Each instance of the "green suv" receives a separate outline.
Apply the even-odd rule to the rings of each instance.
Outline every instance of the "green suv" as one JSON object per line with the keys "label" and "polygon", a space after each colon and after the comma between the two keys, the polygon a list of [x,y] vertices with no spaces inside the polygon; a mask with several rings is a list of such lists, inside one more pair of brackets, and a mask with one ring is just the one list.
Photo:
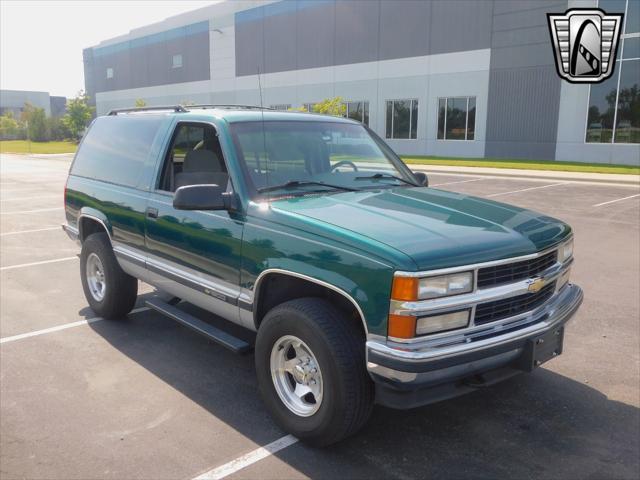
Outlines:
{"label": "green suv", "polygon": [[[580,288],[569,283],[573,246],[571,227],[556,219],[511,205],[430,188],[425,173],[413,173],[375,133],[353,120],[308,114],[280,112],[255,107],[202,105],[113,111],[95,120],[83,140],[72,164],[65,190],[66,232],[82,246],[80,275],[87,300],[96,314],[109,319],[123,318],[136,304],[138,279],[157,288],[146,305],[237,353],[254,350],[257,381],[266,406],[283,429],[314,445],[328,445],[356,432],[367,420],[375,403],[395,408],[410,408],[449,398],[533,369],[563,351],[564,326],[583,300]],[[221,322],[206,321],[211,313],[243,328],[220,328]]]}

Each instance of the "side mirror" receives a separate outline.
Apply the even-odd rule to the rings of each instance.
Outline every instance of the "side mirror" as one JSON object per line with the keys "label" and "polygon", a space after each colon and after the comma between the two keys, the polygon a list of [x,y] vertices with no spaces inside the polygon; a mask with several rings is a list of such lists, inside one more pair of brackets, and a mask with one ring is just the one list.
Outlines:
{"label": "side mirror", "polygon": [[428,177],[426,173],[422,172],[412,172],[414,176],[418,181],[421,185],[426,186],[430,185],[429,184]]}
{"label": "side mirror", "polygon": [[230,208],[231,204],[231,200],[230,195],[226,193],[224,188],[214,184],[205,184],[201,185],[191,185],[178,188],[174,194],[173,207],[179,210],[225,210]]}

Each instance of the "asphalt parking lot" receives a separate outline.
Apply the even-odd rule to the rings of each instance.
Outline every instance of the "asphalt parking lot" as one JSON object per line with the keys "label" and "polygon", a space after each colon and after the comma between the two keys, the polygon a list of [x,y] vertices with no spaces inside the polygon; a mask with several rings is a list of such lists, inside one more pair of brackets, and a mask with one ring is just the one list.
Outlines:
{"label": "asphalt parking lot", "polygon": [[[59,228],[63,220],[62,194],[69,162],[64,156],[51,159],[1,155],[0,202],[0,478],[81,479],[190,479],[206,473],[210,478],[445,478],[638,478],[640,474],[640,202],[638,187],[522,179],[430,174],[431,186],[486,197],[541,211],[571,223],[575,232],[575,263],[571,280],[583,287],[586,301],[567,328],[564,354],[535,372],[456,399],[407,412],[376,407],[368,425],[356,436],[327,449],[315,450],[288,438],[290,445],[274,453],[253,450],[285,437],[267,414],[258,395],[252,356],[239,357],[145,308],[121,321],[96,321],[84,298],[78,272],[77,248]],[[143,285],[140,303],[151,290]]]}

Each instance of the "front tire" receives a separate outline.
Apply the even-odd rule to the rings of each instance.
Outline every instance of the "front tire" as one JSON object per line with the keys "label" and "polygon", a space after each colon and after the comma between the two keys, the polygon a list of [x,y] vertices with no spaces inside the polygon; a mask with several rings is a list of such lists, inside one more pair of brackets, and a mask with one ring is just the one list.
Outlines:
{"label": "front tire", "polygon": [[138,285],[137,279],[128,275],[122,270],[115,257],[107,233],[95,233],[86,238],[82,245],[80,261],[80,275],[85,296],[92,310],[101,317],[108,319],[122,318],[132,310],[136,302]]}
{"label": "front tire", "polygon": [[286,431],[315,446],[324,446],[338,441],[358,431],[368,421],[373,405],[373,386],[366,370],[364,337],[352,320],[324,300],[316,298],[302,298],[283,303],[270,311],[265,317],[258,331],[255,350],[255,359],[258,383],[264,401],[277,423]]}

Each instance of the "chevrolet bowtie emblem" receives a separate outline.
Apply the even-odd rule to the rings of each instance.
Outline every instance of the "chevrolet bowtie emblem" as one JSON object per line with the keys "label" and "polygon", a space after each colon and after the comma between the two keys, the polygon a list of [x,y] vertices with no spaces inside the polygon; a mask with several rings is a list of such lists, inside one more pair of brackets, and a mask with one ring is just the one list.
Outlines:
{"label": "chevrolet bowtie emblem", "polygon": [[616,52],[622,24],[623,14],[608,14],[599,9],[571,9],[562,14],[547,14],[558,74],[567,81],[574,83],[598,83],[608,78],[612,75],[615,65]]}
{"label": "chevrolet bowtie emblem", "polygon": [[536,293],[540,291],[545,285],[546,283],[545,279],[541,278],[536,278],[531,280],[528,287],[528,291],[532,293]]}

